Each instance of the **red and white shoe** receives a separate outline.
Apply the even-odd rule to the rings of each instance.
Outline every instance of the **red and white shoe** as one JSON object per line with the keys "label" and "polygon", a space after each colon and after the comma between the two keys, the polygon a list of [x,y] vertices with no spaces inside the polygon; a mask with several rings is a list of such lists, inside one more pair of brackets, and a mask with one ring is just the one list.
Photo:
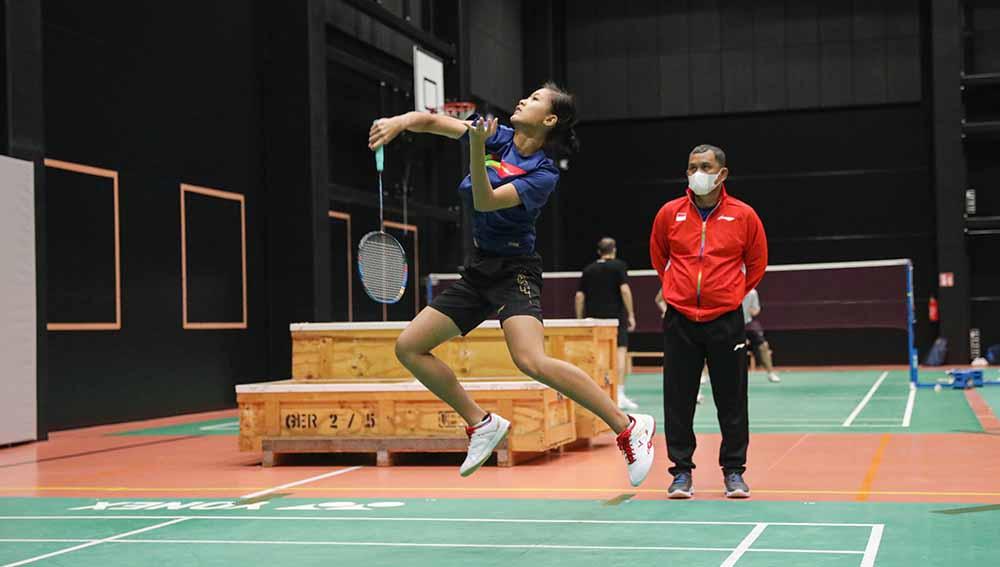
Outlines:
{"label": "red and white shoe", "polygon": [[509,421],[495,414],[490,413],[477,425],[466,428],[466,432],[470,439],[470,444],[467,456],[460,468],[460,476],[465,477],[477,471],[492,454],[497,445],[505,438],[510,427]]}
{"label": "red and white shoe", "polygon": [[631,425],[617,436],[617,443],[626,460],[630,481],[633,486],[639,486],[645,479],[652,465],[654,456],[653,439],[655,432],[655,421],[651,416],[642,414],[629,415]]}

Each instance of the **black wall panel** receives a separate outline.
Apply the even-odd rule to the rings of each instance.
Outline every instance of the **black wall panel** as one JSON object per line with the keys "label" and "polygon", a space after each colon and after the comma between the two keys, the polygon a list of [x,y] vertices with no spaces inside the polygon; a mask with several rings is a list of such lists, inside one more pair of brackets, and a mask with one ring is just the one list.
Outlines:
{"label": "black wall panel", "polygon": [[692,99],[688,81],[690,74],[691,59],[686,50],[680,52],[664,53],[659,56],[659,75],[660,115],[685,115],[691,112],[692,106]]}
{"label": "black wall panel", "polygon": [[[327,0],[326,9],[329,20],[337,30],[403,62],[412,65],[412,51],[413,41],[377,21],[341,0]],[[424,3],[416,0],[384,0],[379,3],[390,12],[402,18],[408,16],[414,26],[426,28],[423,11]]]}
{"label": "black wall panel", "polygon": [[[347,219],[337,218],[330,218],[331,278],[331,301],[332,321],[345,322],[353,320],[352,306],[358,298],[354,297],[354,287],[353,283],[356,248],[352,235],[348,228],[351,224]],[[359,287],[358,293],[364,293]]]}
{"label": "black wall panel", "polygon": [[820,42],[818,21],[820,0],[803,0],[799,2],[783,2],[786,16],[784,23],[787,45],[815,44]]}
{"label": "black wall panel", "polygon": [[737,0],[724,0],[721,4],[721,15],[720,20],[721,30],[722,50],[740,50],[753,48],[754,42],[754,3],[741,2]]}
{"label": "black wall panel", "polygon": [[729,50],[723,50],[722,55],[723,95],[723,112],[748,112],[754,110],[754,85],[753,50],[749,48],[738,48]]}
{"label": "black wall panel", "polygon": [[989,0],[968,0],[966,4],[967,8],[967,20],[966,24],[969,34],[967,38],[971,45],[971,56],[966,73],[995,73],[1000,72],[1000,4]]}
{"label": "black wall panel", "polygon": [[[612,118],[623,118],[628,116],[628,80],[629,42],[628,31],[624,23],[628,20],[625,11],[626,3],[599,2],[595,10],[596,20],[605,24],[596,29],[596,62],[593,79],[596,87],[595,106],[603,111],[603,115]],[[607,25],[613,21],[616,25]]]}
{"label": "black wall panel", "polygon": [[818,106],[820,102],[821,83],[820,44],[816,43],[805,43],[796,46],[787,50],[788,104],[790,108],[805,108]]}
{"label": "black wall panel", "polygon": [[[120,181],[123,326],[120,331],[49,332],[50,396],[49,424],[56,429],[230,407],[235,404],[234,384],[268,377],[265,309],[268,280],[262,258],[264,224],[259,207],[262,198],[258,109],[251,5],[186,0],[168,3],[84,3],[61,0],[46,0],[43,5],[47,156],[119,171]],[[181,268],[179,184],[183,182],[241,193],[247,198],[249,328],[241,330],[183,330],[181,326]],[[231,223],[196,223],[193,239],[231,241]],[[49,225],[47,236],[56,248],[79,237],[69,226]],[[228,280],[222,312],[204,315],[232,316]],[[195,263],[216,261],[208,257]]]}
{"label": "black wall panel", "polygon": [[188,322],[243,322],[243,264],[242,209],[238,201],[189,192],[185,192]]}
{"label": "black wall panel", "polygon": [[966,145],[966,155],[969,166],[969,175],[968,179],[969,187],[976,191],[976,214],[984,216],[1000,216],[1000,160],[997,160],[997,156],[1000,151],[1000,141],[990,141],[979,140]]}
{"label": "black wall panel", "polygon": [[[595,3],[582,3],[574,9],[567,11],[566,38],[566,60],[567,76],[573,77],[578,89],[583,89],[589,91],[596,89],[596,79],[594,70],[596,66],[596,34],[591,32],[591,28],[597,26],[597,19],[593,16]],[[581,112],[586,112],[587,105],[585,101],[579,100],[577,109]]]}
{"label": "black wall panel", "polygon": [[784,80],[786,69],[785,51],[783,47],[758,47],[753,50],[754,88],[754,109],[782,108],[787,106],[787,90]]}
{"label": "black wall panel", "polygon": [[47,168],[47,192],[46,222],[51,233],[63,237],[47,239],[48,279],[48,322],[73,323],[115,322],[116,315],[115,205],[114,207],[113,179],[52,168]]}
{"label": "black wall panel", "polygon": [[[970,266],[971,326],[980,329],[982,349],[1000,343],[1000,262],[996,261],[1000,253],[1000,234],[981,234],[967,239]],[[964,72],[968,74],[1000,73],[1000,3],[989,0],[967,0],[962,3],[965,9],[964,22],[966,56]],[[968,187],[974,189],[976,194],[976,216],[1000,216],[1000,188],[997,181],[1000,177],[1000,162],[996,159],[1000,148],[1000,139],[978,137],[966,140],[964,146],[968,170]],[[999,92],[995,85],[984,88],[972,88],[964,91],[965,118],[970,122],[1000,120],[1000,106],[997,102]]]}
{"label": "black wall panel", "polygon": [[[0,154],[9,155],[9,151],[8,112],[7,75],[8,73],[7,56],[7,42],[3,40],[0,44]],[[0,23],[5,27],[7,22],[6,3],[2,2],[0,5]],[[4,33],[6,37],[6,31]]]}
{"label": "black wall panel", "polygon": [[887,44],[880,39],[867,39],[853,43],[852,65],[853,75],[852,79],[855,101],[859,104],[881,104],[886,102],[888,75],[886,71],[887,59]]}
{"label": "black wall panel", "polygon": [[970,293],[971,299],[971,327],[980,329],[983,351],[990,345],[1000,344],[1000,293],[1000,264],[997,260],[997,251],[1000,246],[1000,235],[977,237],[969,240],[969,255],[972,277]]}
{"label": "black wall panel", "polygon": [[[568,80],[590,119],[670,116],[911,102],[920,101],[919,0],[760,0],[756,2],[674,0],[667,2],[632,0],[625,2],[568,2],[567,46]],[[659,33],[652,33],[654,20]]]}
{"label": "black wall panel", "polygon": [[843,41],[829,41],[820,44],[820,64],[819,73],[820,105],[827,107],[847,106],[853,102],[853,81],[851,60],[852,54],[852,43]]}
{"label": "black wall panel", "polygon": [[657,115],[660,111],[660,82],[655,80],[659,64],[659,55],[657,45],[659,22],[657,4],[654,0],[631,1],[626,4],[628,12],[624,29],[628,40],[627,77],[628,115],[633,116]]}
{"label": "black wall panel", "polygon": [[693,114],[717,114],[723,112],[722,88],[721,75],[719,68],[721,64],[721,52],[714,51],[691,51],[690,56],[690,72],[689,95],[692,100],[691,110]]}
{"label": "black wall panel", "polygon": [[512,112],[518,100],[539,85],[523,85],[521,9],[521,2],[473,2],[468,2],[471,32],[473,38],[470,52],[471,60],[470,88],[474,96],[508,112]]}

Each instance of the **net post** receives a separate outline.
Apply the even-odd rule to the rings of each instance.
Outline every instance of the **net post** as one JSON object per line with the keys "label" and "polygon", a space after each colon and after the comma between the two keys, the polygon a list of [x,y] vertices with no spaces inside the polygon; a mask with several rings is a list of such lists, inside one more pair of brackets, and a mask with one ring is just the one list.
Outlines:
{"label": "net post", "polygon": [[913,282],[913,266],[912,261],[907,260],[906,266],[907,324],[907,335],[909,370],[911,386],[916,387],[920,386],[918,368],[918,354],[915,347],[915,304]]}

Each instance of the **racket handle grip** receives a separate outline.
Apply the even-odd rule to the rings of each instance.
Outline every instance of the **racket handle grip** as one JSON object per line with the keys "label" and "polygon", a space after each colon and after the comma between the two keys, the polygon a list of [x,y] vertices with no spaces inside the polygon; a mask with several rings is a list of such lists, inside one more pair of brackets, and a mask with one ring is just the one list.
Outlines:
{"label": "racket handle grip", "polygon": [[376,170],[381,173],[384,169],[384,146],[379,146],[375,151],[375,158]]}

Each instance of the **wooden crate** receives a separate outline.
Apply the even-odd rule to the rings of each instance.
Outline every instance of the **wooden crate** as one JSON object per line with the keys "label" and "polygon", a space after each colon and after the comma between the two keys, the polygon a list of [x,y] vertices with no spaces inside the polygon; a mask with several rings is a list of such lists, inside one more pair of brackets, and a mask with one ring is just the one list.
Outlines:
{"label": "wooden crate", "polygon": [[[405,381],[413,378],[397,360],[394,353],[395,341],[408,322],[374,322],[370,323],[300,323],[291,325],[293,379],[333,381],[396,380]],[[545,350],[551,356],[574,364],[590,376],[613,400],[617,401],[617,367],[616,348],[618,321],[597,319],[553,319],[545,321]],[[433,353],[453,369],[460,380],[466,382],[481,380],[495,381],[505,379],[522,380],[526,377],[516,368],[510,356],[498,321],[486,321],[466,336],[453,339],[435,349]],[[577,417],[577,438],[587,439],[610,430],[604,422],[588,411],[574,404]]]}
{"label": "wooden crate", "polygon": [[[424,439],[465,439],[464,422],[454,411],[415,381],[396,383],[364,383],[280,381],[236,386],[237,400],[240,410],[240,450],[245,451],[261,451],[263,438],[397,439],[411,438],[415,444]],[[478,382],[465,384],[472,396],[485,410],[498,413],[513,422],[508,449],[513,453],[540,453],[571,443],[576,439],[575,415],[572,403],[557,392],[539,383],[527,381]]]}
{"label": "wooden crate", "polygon": [[[292,378],[298,380],[334,380],[353,381],[370,378],[387,379],[411,379],[411,375],[397,360],[394,353],[395,341],[408,322],[373,322],[369,323],[297,323],[291,325],[292,347]],[[592,376],[601,376],[616,368],[617,320],[589,319],[555,319],[545,321],[545,350],[549,355],[574,364]],[[466,336],[454,338],[432,351],[454,370],[457,376],[464,380],[502,376],[514,377],[523,376],[510,358],[499,321],[486,321]]]}

